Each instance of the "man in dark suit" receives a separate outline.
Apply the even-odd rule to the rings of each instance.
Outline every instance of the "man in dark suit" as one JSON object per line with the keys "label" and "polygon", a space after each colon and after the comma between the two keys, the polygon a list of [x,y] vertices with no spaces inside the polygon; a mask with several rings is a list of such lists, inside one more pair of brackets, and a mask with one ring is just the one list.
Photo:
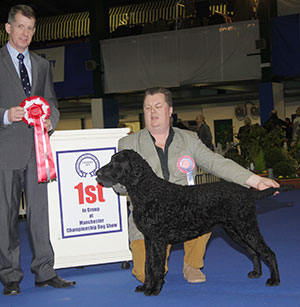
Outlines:
{"label": "man in dark suit", "polygon": [[263,128],[265,128],[265,129],[268,133],[273,130],[277,128],[280,128],[285,134],[286,130],[286,122],[279,118],[276,110],[272,110],[270,113],[270,116],[268,120],[263,124]]}
{"label": "man in dark suit", "polygon": [[[0,196],[0,280],[4,286],[3,295],[13,295],[21,293],[19,285],[23,277],[23,273],[19,262],[20,254],[18,227],[18,213],[22,191],[24,191],[26,200],[26,215],[33,256],[31,265],[31,269],[35,276],[35,283],[37,287],[51,286],[57,288],[64,288],[74,285],[75,281],[67,281],[60,278],[56,273],[53,267],[54,263],[54,256],[49,236],[47,183],[38,183],[36,159],[35,155],[34,128],[25,124],[22,119],[26,111],[18,105],[28,96],[41,96],[46,99],[51,108],[51,116],[43,122],[48,132],[55,128],[59,120],[58,104],[53,87],[51,70],[49,62],[28,50],[35,30],[35,14],[31,7],[23,5],[18,5],[11,8],[5,28],[9,36],[9,42],[0,49]],[[26,69],[26,74],[29,78],[29,88],[22,83],[20,76],[24,73],[24,69],[20,72],[21,64],[19,63],[20,53]]]}

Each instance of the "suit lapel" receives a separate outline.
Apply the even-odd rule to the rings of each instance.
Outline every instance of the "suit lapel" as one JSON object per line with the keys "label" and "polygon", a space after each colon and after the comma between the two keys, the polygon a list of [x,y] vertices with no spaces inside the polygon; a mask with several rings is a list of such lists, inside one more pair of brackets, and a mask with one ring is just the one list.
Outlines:
{"label": "suit lapel", "polygon": [[173,128],[174,132],[174,135],[173,140],[169,148],[169,153],[173,154],[174,153],[178,153],[182,149],[180,145],[182,141],[180,135],[177,133],[176,129]]}
{"label": "suit lapel", "polygon": [[148,130],[144,128],[141,132],[140,138],[138,143],[140,148],[138,150],[147,161],[157,175],[162,178],[163,176],[160,162],[154,143],[150,134]]}
{"label": "suit lapel", "polygon": [[179,157],[179,153],[183,152],[182,151],[182,140],[176,129],[173,128],[174,134],[173,140],[169,147],[168,152],[168,165],[170,173],[170,180],[171,180],[175,171],[178,171],[177,166],[177,161]]}
{"label": "suit lapel", "polygon": [[[7,74],[12,78],[12,81],[11,82],[15,83],[22,91],[23,93],[24,91],[21,81],[14,65],[11,58],[10,54],[9,54],[7,49],[5,45],[2,49],[1,47],[1,55],[0,57],[3,63],[3,65],[6,69],[7,70]],[[9,76],[8,79],[10,79]],[[24,94],[25,96],[25,93]]]}

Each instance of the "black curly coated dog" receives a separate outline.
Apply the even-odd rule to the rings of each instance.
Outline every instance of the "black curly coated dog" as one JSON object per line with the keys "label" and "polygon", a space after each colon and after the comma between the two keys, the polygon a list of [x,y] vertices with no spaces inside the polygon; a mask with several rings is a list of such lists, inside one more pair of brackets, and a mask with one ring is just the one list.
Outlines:
{"label": "black curly coated dog", "polygon": [[283,186],[279,188],[271,188],[261,191],[246,188],[236,184],[227,182],[221,182],[190,186],[183,186],[168,182],[160,178],[154,173],[149,165],[139,154],[132,150],[124,150],[113,155],[111,161],[97,171],[97,182],[105,182],[118,183],[125,186],[133,204],[133,216],[136,226],[143,234],[145,238],[146,254],[146,263],[145,268],[146,276],[144,285],[136,287],[136,292],[142,292],[146,295],[158,295],[164,283],[166,251],[168,243],[183,242],[197,237],[211,230],[214,225],[219,225],[224,229],[231,239],[248,252],[253,262],[253,271],[248,273],[248,278],[257,278],[262,275],[261,266],[261,257],[263,257],[270,270],[270,277],[265,284],[269,286],[277,286],[280,282],[276,257],[274,253],[266,244],[259,230],[256,214],[255,200],[261,199],[272,195],[277,191],[287,191],[293,189],[293,186]]}

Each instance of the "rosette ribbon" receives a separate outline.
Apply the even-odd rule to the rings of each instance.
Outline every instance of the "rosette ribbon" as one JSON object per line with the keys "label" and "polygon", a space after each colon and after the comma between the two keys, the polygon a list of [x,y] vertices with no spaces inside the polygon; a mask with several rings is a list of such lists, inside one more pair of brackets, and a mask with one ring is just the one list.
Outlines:
{"label": "rosette ribbon", "polygon": [[34,132],[35,146],[38,178],[38,182],[47,182],[56,178],[56,174],[54,161],[50,144],[49,137],[47,130],[44,124],[44,120],[50,116],[50,107],[47,101],[43,98],[39,96],[31,96],[22,101],[23,102],[19,105],[24,108],[25,114],[23,120],[26,124],[34,126]]}
{"label": "rosette ribbon", "polygon": [[182,173],[186,173],[188,185],[194,185],[193,170],[195,166],[195,162],[192,157],[186,155],[181,157],[177,160],[177,167]]}

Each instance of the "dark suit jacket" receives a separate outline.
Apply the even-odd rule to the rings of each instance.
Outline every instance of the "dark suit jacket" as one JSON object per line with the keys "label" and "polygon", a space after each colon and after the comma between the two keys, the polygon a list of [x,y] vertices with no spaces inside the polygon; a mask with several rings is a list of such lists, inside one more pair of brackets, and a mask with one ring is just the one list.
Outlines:
{"label": "dark suit jacket", "polygon": [[[31,156],[34,148],[34,130],[32,126],[29,128],[23,121],[19,122],[15,122],[8,126],[3,126],[3,118],[5,110],[18,105],[26,98],[20,79],[9,54],[6,45],[0,49],[0,158],[0,170],[12,170],[24,168]],[[46,99],[51,108],[51,114],[50,119],[54,130],[59,120],[59,115],[57,99],[53,88],[52,75],[49,62],[41,57],[34,53],[30,52],[31,63],[32,67],[32,83],[31,96],[40,96]]]}

